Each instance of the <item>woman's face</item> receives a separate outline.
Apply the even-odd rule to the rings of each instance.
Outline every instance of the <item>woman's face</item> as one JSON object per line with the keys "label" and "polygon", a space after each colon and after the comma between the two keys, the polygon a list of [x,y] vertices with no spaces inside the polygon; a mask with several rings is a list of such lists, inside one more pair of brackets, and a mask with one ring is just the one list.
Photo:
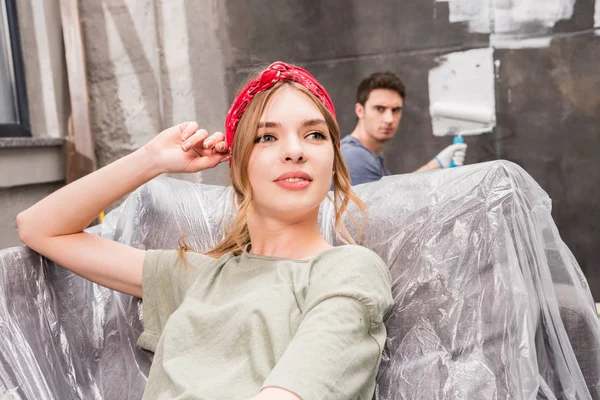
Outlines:
{"label": "woman's face", "polygon": [[260,119],[258,131],[248,165],[248,173],[253,192],[253,203],[255,211],[264,216],[272,216],[280,219],[294,220],[316,210],[329,191],[332,179],[334,155],[330,134],[324,118],[319,109],[307,95],[289,85],[285,85],[273,94]]}

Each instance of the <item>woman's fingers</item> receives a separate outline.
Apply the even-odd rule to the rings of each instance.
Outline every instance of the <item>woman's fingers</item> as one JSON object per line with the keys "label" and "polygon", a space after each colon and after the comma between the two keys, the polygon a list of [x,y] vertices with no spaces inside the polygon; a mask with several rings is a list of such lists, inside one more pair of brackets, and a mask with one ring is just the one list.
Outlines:
{"label": "woman's fingers", "polygon": [[215,132],[204,141],[204,148],[207,149],[211,149],[213,148],[220,152],[224,150],[222,150],[222,145],[219,144],[224,141],[224,134],[221,132]]}
{"label": "woman's fingers", "polygon": [[209,155],[198,157],[191,161],[190,166],[189,166],[191,170],[196,171],[203,170],[214,167],[220,163],[225,162],[230,160],[230,155],[221,153],[214,153]]}
{"label": "woman's fingers", "polygon": [[225,140],[225,135],[221,132],[216,132],[204,140],[203,147],[207,150],[211,150],[211,155],[213,150],[219,153],[226,154],[230,151]]}
{"label": "woman's fingers", "polygon": [[192,162],[191,166],[193,170],[211,168],[224,161],[229,161],[230,157],[229,153],[229,149],[225,140],[224,134],[221,132],[216,132],[209,136],[207,130],[201,129],[195,133],[182,143],[182,147],[183,151],[190,151],[192,148],[200,156]]}
{"label": "woman's fingers", "polygon": [[228,153],[229,151],[227,144],[225,141],[221,141],[215,145],[215,148],[218,152],[223,153]]}
{"label": "woman's fingers", "polygon": [[208,136],[208,132],[204,129],[200,129],[194,133],[186,139],[184,141],[181,146],[183,150],[183,151],[187,151],[193,148],[194,148],[203,142]]}
{"label": "woman's fingers", "polygon": [[197,123],[193,121],[188,121],[190,122],[185,122],[178,125],[176,127],[179,131],[181,140],[184,141],[194,134],[198,129],[198,125]]}

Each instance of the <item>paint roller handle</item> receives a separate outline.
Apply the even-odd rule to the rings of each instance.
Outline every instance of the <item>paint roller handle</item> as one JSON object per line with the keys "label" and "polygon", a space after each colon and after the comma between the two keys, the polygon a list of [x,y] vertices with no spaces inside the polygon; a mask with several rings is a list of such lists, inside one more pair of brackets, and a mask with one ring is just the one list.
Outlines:
{"label": "paint roller handle", "polygon": [[444,149],[434,158],[442,169],[451,167],[452,162],[455,161],[456,166],[462,165],[467,148],[467,144],[463,142],[450,145]]}
{"label": "paint roller handle", "polygon": [[[453,139],[453,144],[460,144],[464,143],[464,140],[462,136],[455,136]],[[453,159],[450,164],[450,168],[452,168],[456,167],[456,165],[454,159]]]}

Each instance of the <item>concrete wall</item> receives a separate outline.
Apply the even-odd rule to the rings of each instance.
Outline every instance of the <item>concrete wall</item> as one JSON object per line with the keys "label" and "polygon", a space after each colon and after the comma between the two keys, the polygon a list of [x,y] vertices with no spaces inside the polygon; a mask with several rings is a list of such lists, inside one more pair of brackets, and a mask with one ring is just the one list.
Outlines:
{"label": "concrete wall", "polygon": [[[467,0],[383,0],[375,3],[356,0],[333,0],[325,2],[294,0],[241,2],[232,0],[84,0],[80,3],[86,50],[93,124],[99,162],[101,166],[141,146],[159,131],[179,121],[194,119],[210,130],[221,130],[227,108],[237,87],[253,66],[279,59],[300,64],[310,70],[331,92],[343,132],[351,132],[355,121],[353,107],[357,83],[369,73],[382,70],[394,70],[406,81],[408,96],[400,132],[384,151],[393,173],[411,172],[434,156],[451,138],[434,138],[429,108],[431,100],[430,71],[444,62],[444,56],[474,49],[490,48],[496,70],[491,75],[497,123],[494,133],[468,138],[468,163],[504,158],[521,164],[553,198],[555,219],[563,237],[586,273],[595,296],[600,299],[600,250],[592,245],[600,241],[600,186],[596,185],[600,174],[600,80],[600,6],[596,0],[562,0],[548,4],[541,0],[502,2]],[[226,183],[227,167],[223,166],[185,179],[214,183]]]}
{"label": "concrete wall", "polygon": [[[119,0],[103,1],[87,0],[81,2],[80,9],[86,50],[93,129],[99,165],[104,165],[140,147],[163,129],[180,122],[194,120],[209,131],[221,130],[227,109],[226,95],[220,43],[216,36],[216,20],[212,1],[178,0]],[[193,175],[178,176],[195,182],[226,183],[228,170],[225,165],[213,170]]]}
{"label": "concrete wall", "polygon": [[494,85],[497,126],[493,133],[467,138],[469,146],[467,162],[480,162],[501,158],[513,161],[524,167],[553,198],[553,215],[563,238],[586,273],[595,297],[600,299],[600,248],[594,245],[600,241],[600,129],[600,3],[593,0],[566,0],[549,3],[533,0],[516,2],[391,0],[372,2],[342,0],[323,2],[285,0],[277,2],[258,0],[242,5],[238,1],[226,0],[217,8],[229,87],[228,99],[232,97],[236,82],[256,63],[280,59],[296,62],[310,70],[330,92],[334,101],[342,131],[348,133],[354,128],[355,89],[361,79],[371,72],[389,70],[398,73],[406,83],[408,95],[400,131],[384,151],[392,173],[406,173],[418,168],[452,140],[433,137],[430,112],[429,72],[440,65],[446,55],[479,48],[492,48],[493,60],[498,69],[490,76]]}
{"label": "concrete wall", "polygon": [[0,249],[21,245],[16,228],[16,217],[18,213],[34,204],[39,200],[61,187],[63,183],[50,183],[46,184],[19,186],[0,190],[0,203],[2,206],[2,211],[0,214]]}
{"label": "concrete wall", "polygon": [[[31,131],[35,139],[27,143],[25,139],[4,139],[0,145],[0,155],[2,159],[0,173],[5,174],[0,180],[0,248],[15,246],[20,244],[15,221],[17,214],[60,187],[64,178],[64,160],[62,146],[50,138],[61,138],[66,136],[69,111],[69,101],[59,5],[59,0],[16,0],[18,19],[26,81]],[[9,167],[5,165],[12,159],[17,160]]]}

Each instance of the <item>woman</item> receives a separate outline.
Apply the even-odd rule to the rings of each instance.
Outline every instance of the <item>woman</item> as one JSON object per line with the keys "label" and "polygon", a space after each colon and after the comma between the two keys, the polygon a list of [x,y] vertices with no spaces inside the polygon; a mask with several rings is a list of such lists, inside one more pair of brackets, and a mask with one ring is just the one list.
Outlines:
{"label": "woman", "polygon": [[[165,130],[140,149],[61,189],[20,214],[17,219],[20,237],[27,246],[78,274],[101,285],[144,299],[144,330],[137,344],[155,353],[144,395],[145,399],[371,399],[386,333],[382,320],[386,310],[392,303],[389,272],[381,259],[371,251],[353,244],[333,248],[321,235],[318,224],[318,206],[326,198],[333,178],[336,226],[342,240],[353,243],[341,220],[350,201],[364,207],[350,189],[348,173],[339,150],[340,137],[331,100],[322,86],[305,70],[277,61],[242,89],[227,116],[226,133],[209,134],[192,121]],[[140,250],[82,232],[105,207],[161,173],[201,171],[230,160],[232,182],[239,210],[223,241],[206,254],[177,250]]]}

